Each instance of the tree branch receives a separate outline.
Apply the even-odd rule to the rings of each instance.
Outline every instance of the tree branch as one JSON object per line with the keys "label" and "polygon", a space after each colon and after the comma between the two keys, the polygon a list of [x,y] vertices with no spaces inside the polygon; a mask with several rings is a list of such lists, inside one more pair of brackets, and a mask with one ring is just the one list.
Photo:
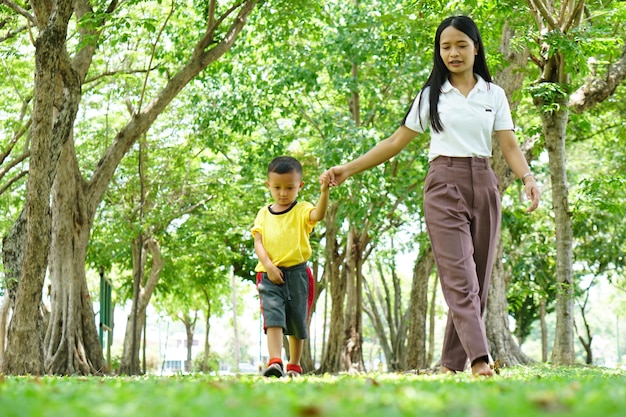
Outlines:
{"label": "tree branch", "polygon": [[109,71],[101,73],[85,80],[82,85],[94,82],[102,78],[114,76],[121,74],[124,75],[141,74],[152,71],[156,70],[159,66],[155,66],[147,69],[127,70],[123,70]]}
{"label": "tree branch", "polygon": [[[88,72],[102,32],[98,29],[105,26],[107,17],[114,12],[118,4],[118,0],[112,0],[104,13],[98,15],[102,16],[97,24],[93,23],[89,25],[78,25],[78,31],[80,35],[80,44],[85,45],[75,54],[72,65],[78,73],[80,78],[84,82]],[[76,0],[74,10],[78,21],[89,15],[95,15],[89,0]]]}
{"label": "tree branch", "polygon": [[20,179],[24,177],[28,174],[28,170],[23,170],[25,171],[22,171],[17,175],[13,177],[5,184],[1,187],[0,188],[0,195],[4,194],[12,185]]}
{"label": "tree branch", "polygon": [[547,7],[547,6],[543,0],[528,0],[530,7],[538,12],[541,16],[547,22],[550,29],[554,29],[559,28],[559,24],[556,20],[551,14]]}
{"label": "tree branch", "polygon": [[[197,44],[194,50],[194,57],[197,55],[202,55],[204,51],[210,44],[214,42],[214,35],[215,31],[228,16],[232,13],[238,8],[247,1],[243,0],[235,4],[224,13],[216,20],[214,15],[215,11],[215,5],[211,4],[212,8],[210,11],[212,13],[209,17],[209,25],[206,32],[201,39]],[[211,26],[211,21],[213,23]],[[254,7],[254,4],[251,5]]]}
{"label": "tree branch", "polygon": [[610,66],[605,76],[597,76],[592,78],[588,78],[584,85],[579,88],[570,96],[569,107],[575,113],[581,113],[586,110],[605,100],[613,94],[620,83],[626,79],[626,45],[619,60]]}
{"label": "tree branch", "polygon": [[7,31],[5,35],[1,37],[0,38],[0,43],[5,41],[14,37],[18,34],[27,30],[29,28],[26,26],[22,26],[12,31]]}
{"label": "tree branch", "polygon": [[117,134],[113,142],[99,161],[91,180],[89,200],[96,204],[100,201],[117,166],[128,150],[142,133],[146,131],[165,108],[182,89],[195,77],[210,64],[218,59],[230,49],[234,43],[237,36],[243,28],[247,17],[252,11],[257,3],[257,0],[249,0],[244,3],[237,16],[233,21],[222,40],[210,49],[205,51],[202,45],[205,40],[206,33],[196,46],[190,60],[168,82],[155,99],[132,118]]}
{"label": "tree branch", "polygon": [[9,8],[14,11],[18,14],[26,18],[31,24],[36,25],[36,22],[34,16],[25,9],[19,5],[9,0],[1,0],[0,4],[4,4],[5,5]]}
{"label": "tree branch", "polygon": [[[15,134],[8,144],[7,147],[0,156],[0,165],[2,165],[13,150],[14,147],[20,138],[27,132],[31,125],[31,120],[28,120],[26,124]],[[0,178],[1,178],[8,169],[0,171]],[[28,147],[25,147],[26,151],[24,152],[28,153]]]}
{"label": "tree branch", "polygon": [[585,2],[585,0],[578,0],[571,11],[570,15],[567,18],[565,22],[561,27],[561,32],[565,33],[569,30],[578,19],[582,13]]}
{"label": "tree branch", "polygon": [[28,150],[14,160],[9,164],[3,168],[0,172],[0,179],[1,179],[14,167],[26,159],[30,156],[30,151]]}
{"label": "tree branch", "polygon": [[[146,66],[151,67],[156,53],[156,48],[175,10],[175,4],[173,0],[172,1],[170,10],[165,19],[152,45],[148,65]],[[149,70],[145,75],[137,109],[137,111],[141,111],[147,89],[148,80],[151,73]]]}

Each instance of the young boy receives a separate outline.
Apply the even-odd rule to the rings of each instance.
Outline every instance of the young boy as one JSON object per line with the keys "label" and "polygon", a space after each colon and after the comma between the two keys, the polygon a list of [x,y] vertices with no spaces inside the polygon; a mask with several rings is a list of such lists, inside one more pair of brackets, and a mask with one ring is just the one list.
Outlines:
{"label": "young boy", "polygon": [[[300,364],[304,340],[307,336],[307,324],[309,311],[313,300],[314,280],[307,262],[311,254],[309,236],[315,224],[324,218],[327,209],[329,196],[329,181],[326,173],[320,176],[321,192],[317,207],[307,202],[298,202],[296,199],[304,184],[302,180],[302,166],[296,159],[286,156],[280,156],[271,161],[268,167],[266,184],[270,191],[274,203],[261,209],[258,213],[252,229],[255,249],[259,261],[255,269],[257,273],[257,283],[268,346],[269,362],[262,375],[269,377],[299,376],[303,373]],[[290,358],[285,371],[281,360],[283,332],[289,336],[289,346]]]}

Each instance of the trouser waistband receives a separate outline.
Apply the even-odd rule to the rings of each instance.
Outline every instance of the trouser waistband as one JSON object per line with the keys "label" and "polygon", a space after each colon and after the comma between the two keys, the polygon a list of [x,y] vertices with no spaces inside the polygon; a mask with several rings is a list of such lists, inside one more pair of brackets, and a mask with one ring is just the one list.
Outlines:
{"label": "trouser waistband", "polygon": [[280,269],[284,271],[292,271],[301,269],[305,269],[308,267],[308,263],[305,261],[303,263],[287,267],[279,266]]}
{"label": "trouser waistband", "polygon": [[430,160],[430,165],[443,165],[452,166],[475,167],[482,167],[486,168],[490,166],[489,159],[482,157],[456,157],[440,156],[431,161]]}

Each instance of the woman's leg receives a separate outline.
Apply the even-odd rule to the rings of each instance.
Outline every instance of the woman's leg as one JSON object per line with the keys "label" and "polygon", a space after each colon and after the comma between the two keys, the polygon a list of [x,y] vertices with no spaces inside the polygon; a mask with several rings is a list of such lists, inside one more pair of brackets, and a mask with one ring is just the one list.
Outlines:
{"label": "woman's leg", "polygon": [[[486,194],[495,194],[499,204],[499,198],[493,175],[485,161],[472,158],[438,158],[431,167],[425,188],[425,215],[444,296],[449,307],[448,319],[442,352],[442,369],[460,371],[464,369],[468,357],[472,360],[488,356],[488,348],[482,315],[486,298],[486,292],[483,287],[488,281],[483,273],[490,272],[491,268],[477,267],[477,262],[485,266],[494,258],[491,250],[493,230],[499,226],[499,221],[486,227],[482,211],[492,203],[492,198],[486,204],[483,200]],[[480,250],[475,250],[476,219],[480,219]],[[486,240],[487,251],[482,250]],[[485,237],[484,233],[489,233],[489,237]]]}

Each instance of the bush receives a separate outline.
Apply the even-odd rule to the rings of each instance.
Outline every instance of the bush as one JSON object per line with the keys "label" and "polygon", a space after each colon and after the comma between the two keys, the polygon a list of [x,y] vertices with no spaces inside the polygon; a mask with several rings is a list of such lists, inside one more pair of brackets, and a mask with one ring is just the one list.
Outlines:
{"label": "bush", "polygon": [[192,364],[191,371],[194,372],[206,373],[215,372],[219,370],[220,356],[215,353],[211,352],[209,353],[207,358],[205,360],[205,355],[203,351],[193,359]]}

